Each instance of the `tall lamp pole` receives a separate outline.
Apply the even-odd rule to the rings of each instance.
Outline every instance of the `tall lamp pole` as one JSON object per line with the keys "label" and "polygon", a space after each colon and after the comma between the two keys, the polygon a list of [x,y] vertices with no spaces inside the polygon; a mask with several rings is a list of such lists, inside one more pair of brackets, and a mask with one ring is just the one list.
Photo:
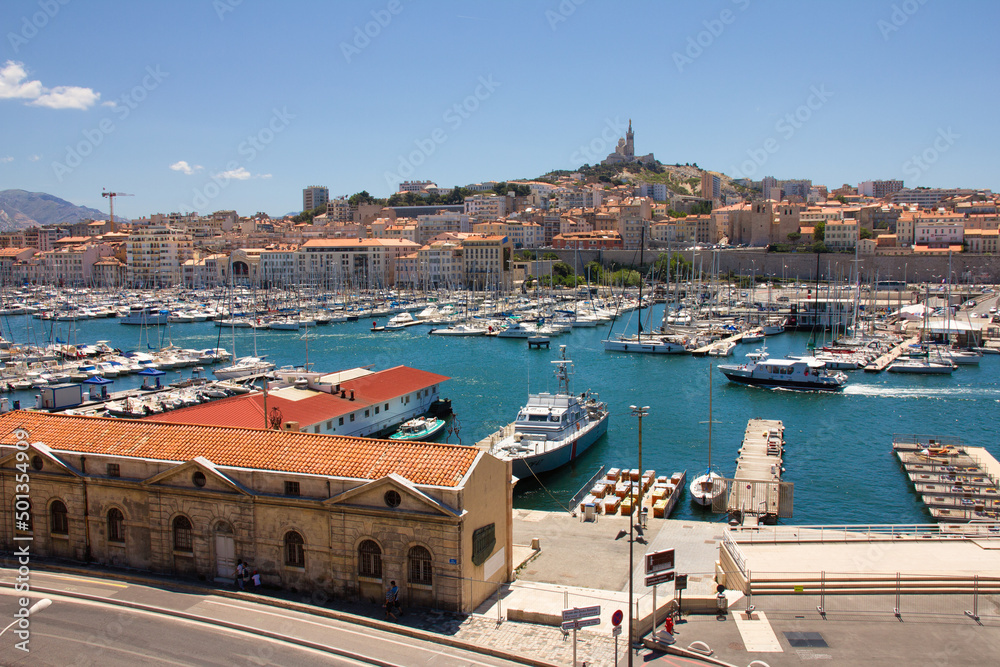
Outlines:
{"label": "tall lamp pole", "polygon": [[634,570],[633,564],[634,560],[633,548],[634,540],[634,516],[637,511],[641,511],[642,487],[642,418],[648,414],[649,406],[638,407],[631,404],[631,414],[638,418],[638,452],[639,490],[637,503],[630,513],[629,548],[629,632],[628,665],[632,667],[633,663],[633,654],[636,641],[634,630],[634,578],[633,574]]}

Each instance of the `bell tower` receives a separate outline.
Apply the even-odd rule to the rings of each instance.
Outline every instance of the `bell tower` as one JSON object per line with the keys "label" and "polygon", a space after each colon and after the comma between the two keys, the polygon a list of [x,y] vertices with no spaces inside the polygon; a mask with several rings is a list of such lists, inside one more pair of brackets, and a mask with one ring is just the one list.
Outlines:
{"label": "bell tower", "polygon": [[629,124],[628,129],[626,134],[625,155],[628,159],[634,157],[634,134],[632,128],[631,119],[629,119]]}

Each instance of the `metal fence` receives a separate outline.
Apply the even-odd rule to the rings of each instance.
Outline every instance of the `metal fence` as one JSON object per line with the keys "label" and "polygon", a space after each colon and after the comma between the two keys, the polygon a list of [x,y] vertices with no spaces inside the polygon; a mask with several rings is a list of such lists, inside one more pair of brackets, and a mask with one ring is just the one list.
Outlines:
{"label": "metal fence", "polygon": [[828,617],[862,614],[889,616],[902,620],[903,616],[914,617],[967,617],[978,623],[984,618],[1000,620],[1000,577],[894,573],[872,574],[851,573],[749,572],[745,594],[735,607],[748,613],[757,610],[770,613]]}

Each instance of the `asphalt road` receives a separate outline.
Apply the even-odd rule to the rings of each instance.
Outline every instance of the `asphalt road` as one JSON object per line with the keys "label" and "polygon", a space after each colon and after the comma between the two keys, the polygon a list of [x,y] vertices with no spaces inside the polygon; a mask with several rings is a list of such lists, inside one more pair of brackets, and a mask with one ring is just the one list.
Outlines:
{"label": "asphalt road", "polygon": [[[52,599],[54,604],[31,617],[30,655],[16,649],[17,636],[9,631],[0,638],[0,665],[60,666],[109,665],[347,665],[367,664],[490,667],[515,664],[498,658],[376,628],[239,599],[183,593],[141,585],[66,574],[34,571],[31,576],[32,585],[48,592],[33,592],[31,597]],[[18,595],[9,586],[0,587],[0,629],[14,618]],[[146,605],[151,611],[119,606],[118,601]],[[72,593],[100,597],[100,601],[77,599]],[[169,615],[170,611],[199,617],[191,620]],[[0,579],[6,585],[11,579],[6,569]],[[276,633],[278,638],[263,636],[261,632]],[[302,646],[295,641],[309,643],[315,647]],[[236,630],[221,624],[236,625]]]}
{"label": "asphalt road", "polygon": [[[54,604],[31,619],[29,653],[24,653],[13,646],[19,639],[9,631],[0,638],[0,663],[6,666],[55,667],[81,667],[89,665],[205,665],[352,665],[365,664],[254,635],[145,612],[123,609],[107,605],[55,597]],[[3,608],[11,607],[11,598],[4,595]]]}

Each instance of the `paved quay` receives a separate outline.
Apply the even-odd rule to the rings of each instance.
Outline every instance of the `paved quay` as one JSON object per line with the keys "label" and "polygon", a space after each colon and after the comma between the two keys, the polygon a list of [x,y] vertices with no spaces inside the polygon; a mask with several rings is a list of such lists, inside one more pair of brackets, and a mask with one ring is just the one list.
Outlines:
{"label": "paved quay", "polygon": [[[107,581],[122,582],[111,597],[171,609],[188,609],[208,599],[229,598],[232,604],[262,604],[288,611],[347,621],[370,628],[372,633],[392,631],[535,665],[571,665],[573,652],[572,636],[554,625],[511,620],[518,613],[531,613],[556,619],[564,607],[600,605],[602,624],[578,631],[577,658],[590,666],[615,666],[616,647],[608,620],[613,610],[628,608],[628,517],[602,516],[592,524],[563,513],[516,510],[514,526],[516,581],[502,589],[499,608],[494,598],[471,614],[408,608],[398,622],[383,622],[381,606],[309,593],[269,590],[261,594],[241,592],[192,581],[62,563],[33,563],[47,586],[70,592],[107,592]],[[892,596],[859,596],[827,597],[827,616],[817,613],[813,596],[754,596],[755,611],[748,619],[743,613],[746,601],[737,594],[730,596],[730,612],[724,616],[687,614],[677,626],[677,647],[687,647],[697,640],[711,646],[713,659],[729,665],[746,665],[756,659],[774,667],[821,659],[832,665],[940,664],[949,666],[991,664],[1000,649],[1000,596],[980,596],[978,624],[963,613],[972,606],[969,596],[910,596],[903,601],[901,618],[894,617]],[[708,596],[714,593],[713,571],[724,523],[650,519],[641,542],[634,543],[635,587],[640,616],[652,609],[651,591],[643,585],[642,556],[646,551],[675,548],[677,572],[690,574],[687,596]],[[635,663],[668,665],[703,664],[699,657],[669,655],[643,648],[635,655]],[[765,551],[780,564],[792,557],[842,559],[834,548],[824,557],[825,545],[807,545],[808,554],[792,544],[783,556],[770,545]],[[669,583],[660,587],[658,605],[674,593]],[[618,638],[619,665],[625,662],[625,640]],[[0,570],[0,584],[11,582],[12,569]],[[536,537],[541,550],[529,548]],[[960,553],[955,558],[967,559],[972,553]],[[890,550],[905,546],[893,541]]]}

